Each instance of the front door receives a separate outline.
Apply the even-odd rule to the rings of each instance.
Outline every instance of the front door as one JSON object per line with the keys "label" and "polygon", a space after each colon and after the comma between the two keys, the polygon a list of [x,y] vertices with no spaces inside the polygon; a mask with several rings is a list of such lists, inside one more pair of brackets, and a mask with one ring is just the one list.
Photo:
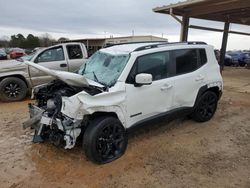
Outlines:
{"label": "front door", "polygon": [[[68,71],[68,64],[65,58],[64,51],[62,46],[56,46],[58,47],[51,48],[44,51],[40,54],[39,54],[35,60],[35,63],[37,63],[40,65],[50,69],[64,71]],[[47,75],[41,71],[40,71],[37,69],[30,66],[29,65],[29,69],[31,77],[32,85],[34,86],[49,82],[50,81],[54,79],[52,77]]]}
{"label": "front door", "polygon": [[[169,77],[170,52],[159,52],[157,53],[149,54],[139,57],[136,61],[130,73],[126,82],[126,89],[127,97],[126,101],[127,117],[128,121],[127,123],[128,127],[140,121],[148,118],[152,118],[153,116],[158,115],[167,111],[171,108],[172,104],[173,92],[173,78],[169,78]],[[147,73],[152,75],[153,81],[151,85],[145,85],[138,87],[135,83],[135,76],[141,73]]]}

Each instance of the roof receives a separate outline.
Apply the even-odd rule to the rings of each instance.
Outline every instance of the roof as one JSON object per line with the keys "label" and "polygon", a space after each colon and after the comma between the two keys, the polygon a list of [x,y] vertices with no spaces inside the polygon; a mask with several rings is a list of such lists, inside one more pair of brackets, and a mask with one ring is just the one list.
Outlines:
{"label": "roof", "polygon": [[104,39],[114,39],[112,38],[116,39],[120,39],[133,38],[148,38],[161,39],[168,40],[166,38],[154,36],[152,35],[136,35],[132,36],[124,36],[120,37],[106,38]]}
{"label": "roof", "polygon": [[229,21],[231,23],[247,25],[250,25],[250,4],[249,0],[187,0],[189,1],[180,2],[175,4],[171,4],[166,6],[158,7],[153,9],[154,12],[166,14],[171,14],[171,10],[174,15],[181,16],[187,16],[193,18],[203,19],[215,21],[220,21],[225,22]]}
{"label": "roof", "polygon": [[203,42],[196,41],[193,41],[189,42],[176,42],[172,43],[166,42],[152,42],[146,43],[148,42],[137,43],[123,44],[115,45],[111,47],[101,49],[100,51],[102,52],[114,54],[127,54],[132,52],[136,52],[144,50],[155,49],[155,48],[176,46],[191,45],[198,45],[207,46],[207,44]]}
{"label": "roof", "polygon": [[62,42],[74,42],[91,40],[94,41],[94,40],[97,41],[104,40],[102,41],[106,40],[115,39],[119,39],[134,38],[141,38],[146,37],[156,39],[163,39],[167,41],[167,39],[165,38],[155,36],[151,35],[137,35],[133,36],[124,36],[120,37],[106,38],[89,38],[75,39],[64,41]]}
{"label": "roof", "polygon": [[111,47],[101,49],[100,51],[108,53],[117,54],[127,54],[132,52],[138,48],[141,47],[145,46],[160,43],[158,42],[151,42],[147,43],[139,43],[127,44],[115,45]]}

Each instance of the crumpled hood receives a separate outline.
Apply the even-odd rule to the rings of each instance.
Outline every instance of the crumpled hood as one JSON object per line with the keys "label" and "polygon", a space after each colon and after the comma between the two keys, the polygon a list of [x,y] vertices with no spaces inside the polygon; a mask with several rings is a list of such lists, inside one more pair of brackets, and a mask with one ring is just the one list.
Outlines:
{"label": "crumpled hood", "polygon": [[14,70],[27,67],[27,65],[26,65],[22,62],[15,60],[3,60],[5,61],[1,61],[0,64],[0,71],[5,71],[7,69]]}
{"label": "crumpled hood", "polygon": [[29,61],[24,61],[24,63],[37,69],[47,74],[68,84],[69,85],[79,87],[88,87],[89,85],[93,85],[98,87],[102,87],[104,86],[91,80],[87,79],[83,76],[79,74],[63,71],[52,70],[45,67]]}

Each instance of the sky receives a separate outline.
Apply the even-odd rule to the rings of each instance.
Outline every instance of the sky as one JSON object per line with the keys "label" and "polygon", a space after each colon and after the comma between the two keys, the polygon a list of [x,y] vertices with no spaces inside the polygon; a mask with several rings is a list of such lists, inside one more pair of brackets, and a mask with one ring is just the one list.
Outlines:
{"label": "sky", "polygon": [[[31,33],[39,36],[45,33],[49,33],[53,37],[57,39],[61,37],[66,37],[72,39],[76,39],[88,37],[95,38],[115,36],[126,36],[131,35],[133,30],[135,35],[153,35],[168,38],[171,43],[179,40],[180,30],[180,24],[168,15],[155,13],[151,10],[156,7],[178,2],[180,0],[93,0],[89,1],[81,0],[62,0],[58,1],[54,0],[27,0],[23,1],[19,0],[12,0],[7,2],[6,0],[0,0],[0,38],[4,38],[11,35],[21,33],[25,35]],[[203,41],[215,46],[218,50],[221,47],[222,33],[189,29],[189,41]],[[228,49],[232,50],[237,49],[250,49],[250,37],[230,34],[229,36]],[[191,19],[191,24],[213,27],[223,29],[223,23]],[[232,24],[230,29],[234,30],[250,32],[250,27]]]}

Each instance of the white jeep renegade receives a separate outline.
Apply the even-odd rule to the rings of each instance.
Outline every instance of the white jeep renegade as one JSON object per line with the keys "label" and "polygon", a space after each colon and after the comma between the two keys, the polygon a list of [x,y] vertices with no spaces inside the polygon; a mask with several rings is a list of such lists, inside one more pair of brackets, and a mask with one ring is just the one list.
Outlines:
{"label": "white jeep renegade", "polygon": [[86,155],[91,160],[101,164],[113,161],[123,155],[127,146],[127,131],[131,128],[161,117],[170,118],[178,114],[191,116],[195,121],[204,122],[212,118],[216,110],[218,101],[222,93],[223,83],[219,66],[214,53],[213,47],[201,42],[173,43],[155,43],[138,43],[118,45],[102,49],[94,54],[79,70],[78,74],[51,70],[30,62],[26,63],[56,78],[52,83],[36,87],[33,91],[33,95],[37,103],[29,105],[31,119],[24,123],[24,128],[31,127],[36,131],[32,142],[41,142],[48,140],[57,146],[63,145],[67,150],[74,147],[77,139],[81,138]]}

